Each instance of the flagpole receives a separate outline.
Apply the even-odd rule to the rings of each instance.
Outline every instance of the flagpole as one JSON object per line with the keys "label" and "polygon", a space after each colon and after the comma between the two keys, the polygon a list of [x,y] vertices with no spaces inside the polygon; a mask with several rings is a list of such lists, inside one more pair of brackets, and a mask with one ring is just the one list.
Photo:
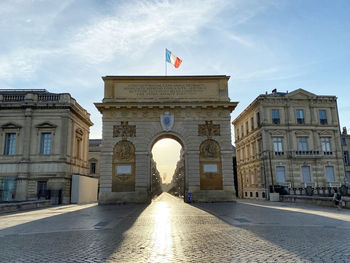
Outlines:
{"label": "flagpole", "polygon": [[167,76],[167,67],[166,54],[166,48],[165,50],[165,76]]}

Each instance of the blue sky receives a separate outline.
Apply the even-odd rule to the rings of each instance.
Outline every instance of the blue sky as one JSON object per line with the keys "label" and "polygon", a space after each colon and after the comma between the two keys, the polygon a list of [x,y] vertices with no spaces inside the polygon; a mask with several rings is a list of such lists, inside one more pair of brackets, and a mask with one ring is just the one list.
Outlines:
{"label": "blue sky", "polygon": [[229,94],[232,101],[238,101],[239,105],[232,114],[232,120],[260,94],[276,89],[280,91],[290,91],[301,88],[320,95],[338,95],[338,104],[341,126],[350,126],[350,48],[350,1],[344,0],[327,1],[319,0],[268,0],[232,0],[150,1],[140,1],[44,0],[1,0],[0,5],[0,88],[43,88],[53,92],[68,92],[85,108],[91,113],[91,119],[95,124],[91,129],[91,138],[101,138],[101,116],[92,103],[99,102],[103,99],[103,82],[101,77],[107,75],[164,75],[164,51],[166,47],[182,59],[183,63],[178,70],[168,65],[168,75],[230,75]]}

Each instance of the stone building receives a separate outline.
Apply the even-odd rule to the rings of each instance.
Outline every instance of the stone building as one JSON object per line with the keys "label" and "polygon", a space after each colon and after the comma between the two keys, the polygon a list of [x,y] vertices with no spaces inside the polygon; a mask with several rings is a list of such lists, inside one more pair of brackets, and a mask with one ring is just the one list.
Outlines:
{"label": "stone building", "polygon": [[[235,133],[235,142],[237,150],[237,163],[239,196],[245,198],[267,198],[270,191],[282,190],[292,194],[328,194],[332,187],[338,187],[345,182],[341,143],[336,96],[319,96],[301,89],[288,93],[275,92],[258,96],[233,122]],[[274,190],[269,187],[277,185]]]}
{"label": "stone building", "polygon": [[230,102],[228,95],[228,76],[107,76],[103,78],[105,87],[103,102],[94,104],[103,116],[103,138],[101,150],[100,188],[99,199],[100,204],[124,202],[146,202],[150,199],[151,187],[151,151],[154,144],[160,139],[169,138],[177,140],[184,149],[185,175],[185,201],[231,201],[236,199],[235,195],[232,165],[231,133],[230,114],[236,106],[238,102]]}
{"label": "stone building", "polygon": [[90,139],[89,142],[89,151],[88,155],[89,169],[89,176],[92,177],[99,178],[100,172],[100,159],[101,149],[102,139]]}
{"label": "stone building", "polygon": [[61,94],[51,93],[45,90],[27,90],[0,90],[0,126],[1,130],[0,143],[0,201],[27,200],[34,200],[42,198],[49,198],[58,203],[70,203],[71,179],[72,174],[88,175],[88,151],[89,129],[92,124],[89,113],[84,109],[67,93]]}
{"label": "stone building", "polygon": [[349,186],[350,186],[350,158],[349,154],[350,150],[350,136],[347,132],[347,128],[343,126],[343,130],[341,136],[341,145],[342,143],[344,161],[345,171],[346,184]]}
{"label": "stone building", "polygon": [[171,183],[172,187],[170,192],[169,190],[169,192],[177,196],[182,196],[184,195],[185,175],[185,169],[184,156],[184,152],[182,148],[180,151],[180,158],[176,165],[176,166],[172,179]]}

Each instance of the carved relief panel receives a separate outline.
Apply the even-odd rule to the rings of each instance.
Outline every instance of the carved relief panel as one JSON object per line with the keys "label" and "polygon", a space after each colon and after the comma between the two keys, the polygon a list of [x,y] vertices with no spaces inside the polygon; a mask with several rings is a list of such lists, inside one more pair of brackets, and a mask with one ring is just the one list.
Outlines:
{"label": "carved relief panel", "polygon": [[200,190],[222,190],[223,188],[222,176],[221,165],[221,153],[219,144],[215,140],[209,139],[203,141],[200,147]]}
{"label": "carved relief panel", "polygon": [[205,124],[199,124],[198,127],[198,136],[206,136],[209,138],[211,138],[213,136],[220,136],[220,125],[218,124],[213,124],[213,121],[205,121]]}
{"label": "carved relief panel", "polygon": [[113,155],[113,163],[112,186],[112,192],[131,192],[135,191],[135,147],[131,142],[126,140],[122,140],[117,143],[114,148]]}
{"label": "carved relief panel", "polygon": [[136,137],[136,125],[128,125],[128,121],[121,121],[121,124],[119,125],[114,125],[113,128],[113,137],[121,137],[124,139],[126,139],[128,137]]}

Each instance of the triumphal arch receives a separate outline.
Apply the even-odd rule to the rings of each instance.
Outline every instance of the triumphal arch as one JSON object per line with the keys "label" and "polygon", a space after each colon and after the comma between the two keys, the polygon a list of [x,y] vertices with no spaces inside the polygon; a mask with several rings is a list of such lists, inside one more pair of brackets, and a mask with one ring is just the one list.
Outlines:
{"label": "triumphal arch", "polygon": [[164,138],[171,138],[176,140],[183,146],[183,156],[185,164],[185,201],[203,202],[230,201],[235,200],[235,194],[233,174],[230,114],[235,108],[238,102],[230,102],[228,95],[228,76],[220,75],[216,76],[109,76],[103,77],[104,83],[104,98],[102,103],[94,103],[103,116],[103,139],[100,160],[100,183],[99,200],[100,204],[132,202],[146,202],[150,201],[151,185],[151,149],[158,140]]}

